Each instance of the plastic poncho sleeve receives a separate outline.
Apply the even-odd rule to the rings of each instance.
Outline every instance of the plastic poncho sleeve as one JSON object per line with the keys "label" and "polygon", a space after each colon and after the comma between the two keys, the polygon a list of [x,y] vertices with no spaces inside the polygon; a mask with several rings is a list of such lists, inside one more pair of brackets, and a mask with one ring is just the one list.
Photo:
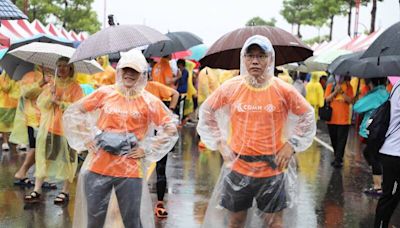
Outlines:
{"label": "plastic poncho sleeve", "polygon": [[[175,143],[178,139],[179,135],[176,127],[177,123],[177,119],[166,107],[158,98],[153,97],[149,103],[149,105],[151,116],[151,120],[155,127],[157,131],[156,135],[152,137],[148,137],[139,144],[145,151],[145,159],[152,162],[155,162],[161,159],[174,147]],[[148,98],[149,97],[154,95],[147,94]]]}
{"label": "plastic poncho sleeve", "polygon": [[213,150],[217,150],[219,145],[223,140],[221,131],[218,125],[218,121],[216,117],[216,110],[229,103],[228,102],[228,93],[223,84],[209,96],[200,107],[199,118],[197,129],[202,141],[209,149]]}
{"label": "plastic poncho sleeve", "polygon": [[288,142],[294,149],[297,153],[305,150],[312,144],[316,131],[315,114],[313,109],[307,102],[302,95],[295,90],[295,88],[290,88],[289,92],[286,96],[287,100],[288,98],[289,110],[298,118],[291,118],[289,115],[289,122],[287,123],[289,127],[294,126],[293,131],[290,132]]}

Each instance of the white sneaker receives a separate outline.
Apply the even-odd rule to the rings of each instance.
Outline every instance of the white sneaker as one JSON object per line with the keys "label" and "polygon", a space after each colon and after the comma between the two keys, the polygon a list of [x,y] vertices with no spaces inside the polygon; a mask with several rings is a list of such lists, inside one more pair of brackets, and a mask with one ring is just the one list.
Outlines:
{"label": "white sneaker", "polygon": [[25,150],[29,147],[26,145],[21,145],[19,144],[16,146],[17,150]]}
{"label": "white sneaker", "polygon": [[2,150],[7,151],[10,149],[8,143],[3,143],[2,146]]}

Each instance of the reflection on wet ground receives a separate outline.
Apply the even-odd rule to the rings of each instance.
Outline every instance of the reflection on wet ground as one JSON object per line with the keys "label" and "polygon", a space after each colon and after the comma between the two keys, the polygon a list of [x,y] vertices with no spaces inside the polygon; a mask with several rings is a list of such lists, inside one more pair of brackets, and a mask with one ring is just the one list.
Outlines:
{"label": "reflection on wet ground", "polygon": [[[332,151],[315,142],[307,152],[297,154],[298,170],[298,192],[297,205],[285,212],[285,227],[372,227],[377,199],[363,194],[363,189],[371,185],[371,174],[361,152],[361,147],[356,133],[353,129],[349,134],[349,138],[344,165],[343,169],[335,169],[330,166]],[[167,169],[168,185],[168,193],[166,197],[169,215],[167,219],[157,221],[157,227],[200,227],[202,223],[213,188],[218,178],[221,164],[220,153],[204,150],[200,152],[197,146],[198,140],[194,127],[182,128],[181,137],[174,151],[169,154]],[[71,227],[72,221],[74,201],[74,197],[72,193],[71,201],[67,206],[61,207],[53,204],[53,199],[59,191],[55,190],[44,192],[45,201],[33,207],[26,207],[23,202],[23,195],[33,189],[23,189],[13,186],[13,176],[25,156],[21,152],[19,155],[2,152],[0,163],[0,227]],[[322,140],[329,143],[329,139],[324,125],[320,125],[317,135]],[[398,208],[393,217],[392,222],[396,227],[400,227],[400,209]],[[152,190],[154,187],[155,173],[149,180]]]}

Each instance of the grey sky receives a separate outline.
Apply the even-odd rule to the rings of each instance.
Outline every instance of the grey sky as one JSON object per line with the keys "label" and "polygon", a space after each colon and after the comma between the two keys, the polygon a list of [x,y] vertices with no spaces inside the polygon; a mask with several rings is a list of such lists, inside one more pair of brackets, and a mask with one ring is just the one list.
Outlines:
{"label": "grey sky", "polygon": [[[273,17],[277,20],[277,26],[291,32],[292,28],[279,13],[282,8],[282,0],[203,0],[199,1],[167,0],[140,1],[132,0],[95,0],[93,6],[95,11],[98,13],[99,21],[103,22],[104,14],[104,2],[107,1],[107,14],[114,14],[117,22],[124,24],[144,24],[154,28],[163,33],[177,31],[187,31],[192,32],[203,38],[205,44],[210,45],[225,33],[244,26],[249,19],[255,16],[259,16],[267,20]],[[400,20],[399,0],[384,0],[384,2],[378,4],[378,8],[376,24],[377,28],[386,28]],[[334,39],[339,39],[347,34],[347,17],[336,17],[334,27]],[[362,7],[360,11],[360,19],[359,32],[364,31],[365,26],[368,30],[370,26],[370,18],[371,4],[367,7]],[[318,30],[311,27],[301,27],[302,34],[305,39],[311,38],[318,35]],[[320,34],[322,35],[330,33],[328,27],[321,29]],[[294,32],[298,31],[294,28]]]}

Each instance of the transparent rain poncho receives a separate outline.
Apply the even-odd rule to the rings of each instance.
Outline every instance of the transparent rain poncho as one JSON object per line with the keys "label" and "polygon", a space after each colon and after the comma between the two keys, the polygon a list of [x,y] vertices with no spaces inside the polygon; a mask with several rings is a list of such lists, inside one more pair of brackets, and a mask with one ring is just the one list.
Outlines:
{"label": "transparent rain poncho", "polygon": [[35,165],[35,178],[54,178],[58,180],[65,181],[72,183],[74,179],[78,163],[76,151],[72,150],[65,137],[64,124],[62,120],[62,115],[69,106],[83,97],[83,93],[81,88],[75,80],[75,76],[73,66],[67,64],[69,59],[63,57],[58,61],[64,63],[63,68],[70,67],[69,72],[70,76],[64,78],[60,78],[56,68],[55,78],[52,82],[45,85],[37,99],[36,103],[40,111],[40,123],[36,140]]}
{"label": "transparent rain poncho", "polygon": [[[160,100],[148,92],[144,90],[147,82],[147,63],[141,52],[136,50],[132,50],[122,55],[117,67],[117,80],[115,85],[103,86],[88,96],[69,107],[64,116],[66,136],[71,147],[80,152],[88,150],[88,154],[80,170],[76,193],[74,223],[74,227],[155,227],[151,200],[147,184],[147,170],[150,164],[163,158],[174,146],[178,138],[176,125],[178,120]],[[133,80],[131,75],[126,72],[128,68],[135,69],[137,78]],[[141,150],[144,150],[144,157],[136,158],[130,156]],[[134,83],[132,87],[127,87],[126,82]]]}
{"label": "transparent rain poncho", "polygon": [[[228,227],[236,225],[241,226],[239,220],[243,221],[244,227],[268,227],[271,220],[267,221],[267,217],[279,220],[284,209],[293,206],[295,202],[297,173],[295,157],[293,151],[298,152],[306,150],[312,143],[316,128],[313,109],[303,97],[294,87],[273,76],[274,64],[274,50],[269,40],[262,36],[253,36],[246,41],[241,51],[241,66],[240,75],[227,81],[209,96],[200,108],[200,117],[197,129],[203,143],[212,150],[219,150],[225,161],[221,169],[221,173],[208,206],[203,227]],[[265,68],[258,80],[248,72],[254,72],[253,65],[249,65],[249,60],[252,64],[257,59],[259,70],[264,63]],[[247,53],[254,45],[266,55],[255,55],[251,52]],[[283,166],[279,161],[287,161],[288,167]],[[266,56],[267,64],[261,59]],[[247,210],[247,220],[244,214]]]}

